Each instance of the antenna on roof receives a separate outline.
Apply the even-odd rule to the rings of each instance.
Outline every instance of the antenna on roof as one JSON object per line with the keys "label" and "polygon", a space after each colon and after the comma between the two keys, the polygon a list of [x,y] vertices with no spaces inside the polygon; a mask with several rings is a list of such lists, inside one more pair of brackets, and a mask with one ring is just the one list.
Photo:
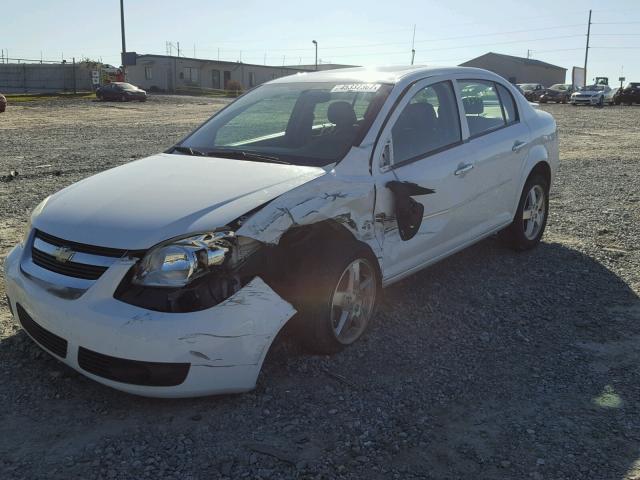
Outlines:
{"label": "antenna on roof", "polygon": [[412,48],[411,53],[412,51],[411,61],[411,65],[414,65],[415,53],[415,40],[416,24],[414,24],[413,31],[412,44]]}

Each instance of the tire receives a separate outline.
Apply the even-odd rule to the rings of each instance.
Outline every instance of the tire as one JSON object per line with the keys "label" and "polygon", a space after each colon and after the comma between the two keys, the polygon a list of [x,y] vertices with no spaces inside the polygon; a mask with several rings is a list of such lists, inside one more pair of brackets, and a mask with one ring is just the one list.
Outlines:
{"label": "tire", "polygon": [[[535,173],[530,176],[523,189],[516,213],[512,224],[503,231],[503,236],[511,245],[516,251],[523,251],[531,249],[537,246],[543,236],[547,221],[548,216],[549,198],[549,185],[545,177],[539,173]],[[532,192],[536,192],[536,199],[532,199]],[[535,220],[531,218],[532,213],[535,214]],[[531,204],[535,201],[534,205]]]}
{"label": "tire", "polygon": [[[294,304],[299,312],[294,320],[293,331],[306,349],[321,354],[333,354],[356,342],[364,333],[374,313],[381,289],[380,275],[375,257],[363,246],[353,243],[343,248],[327,250],[322,254],[316,254],[301,266]],[[354,292],[353,282],[356,272],[359,286],[358,292]]]}

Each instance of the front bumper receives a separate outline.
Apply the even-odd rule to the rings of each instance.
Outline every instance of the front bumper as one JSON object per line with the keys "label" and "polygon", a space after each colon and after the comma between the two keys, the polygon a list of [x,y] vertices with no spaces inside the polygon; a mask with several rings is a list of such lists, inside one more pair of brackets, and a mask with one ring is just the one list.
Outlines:
{"label": "front bumper", "polygon": [[600,101],[600,97],[598,96],[594,96],[596,97],[572,97],[570,102],[579,105],[597,105]]}
{"label": "front bumper", "polygon": [[[17,245],[5,259],[6,291],[12,311],[17,318],[19,307],[41,328],[66,342],[66,355],[41,336],[38,330],[25,325],[25,330],[42,348],[77,371],[105,385],[133,394],[156,397],[187,397],[248,391],[254,388],[262,363],[275,336],[285,323],[295,314],[295,310],[258,277],[225,301],[209,309],[191,313],[164,313],[147,310],[124,303],[113,298],[113,293],[134,261],[124,258],[117,261],[77,299],[64,298],[55,287],[22,272],[23,247]],[[130,380],[130,368],[143,369],[149,364],[189,365],[186,378],[177,385],[161,385],[142,372],[140,378],[147,378],[136,383],[118,381],[88,372],[91,362],[104,362],[115,358],[115,370]],[[94,354],[87,365],[86,351]]]}

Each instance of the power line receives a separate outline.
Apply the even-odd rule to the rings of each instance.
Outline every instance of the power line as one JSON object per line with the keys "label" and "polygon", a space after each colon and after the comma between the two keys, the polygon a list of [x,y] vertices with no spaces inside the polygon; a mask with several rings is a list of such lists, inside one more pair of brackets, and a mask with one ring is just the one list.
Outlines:
{"label": "power line", "polygon": [[439,41],[445,41],[458,39],[473,38],[483,37],[490,36],[495,36],[520,33],[525,33],[548,30],[563,28],[568,28],[582,26],[584,25],[580,24],[572,24],[570,25],[561,25],[549,27],[544,27],[531,29],[500,32],[480,34],[469,35],[450,37],[439,38],[427,40],[418,41],[415,43],[421,43]]}
{"label": "power line", "polygon": [[594,25],[615,25],[634,24],[640,24],[640,21],[626,21],[624,22],[593,22]]}
{"label": "power line", "polygon": [[[528,29],[514,30],[510,31],[486,33],[448,37],[441,37],[415,41],[416,44],[432,43],[453,40],[497,36],[542,31],[546,31],[555,29],[568,28],[583,26],[582,24],[568,24]],[[375,48],[387,46],[394,46],[407,45],[407,42],[382,42],[375,43],[348,45],[330,46],[323,46],[322,50],[325,51],[364,48]],[[268,51],[284,52],[287,51],[308,51],[308,48],[275,48]],[[263,52],[264,48],[258,49],[242,49],[246,52]],[[211,51],[216,49],[208,48],[200,48],[200,50]],[[564,37],[552,37],[555,38],[566,38]]]}
{"label": "power line", "polygon": [[575,48],[553,49],[541,50],[532,50],[533,53],[548,53],[553,52],[568,51],[572,51],[583,50],[583,47],[577,47]]}

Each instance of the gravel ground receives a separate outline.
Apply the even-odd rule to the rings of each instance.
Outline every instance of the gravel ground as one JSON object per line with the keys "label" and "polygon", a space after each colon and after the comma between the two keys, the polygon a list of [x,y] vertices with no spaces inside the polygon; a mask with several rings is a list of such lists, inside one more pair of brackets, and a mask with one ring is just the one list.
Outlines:
{"label": "gravel ground", "polygon": [[[517,255],[491,238],[390,288],[367,336],[355,346],[332,358],[304,355],[283,339],[267,359],[256,390],[247,394],[184,400],[152,400],[127,395],[91,382],[40,351],[11,319],[5,303],[0,303],[0,479],[400,478],[467,479],[640,479],[640,342],[640,175],[640,108],[618,107],[599,109],[555,105],[542,107],[556,115],[561,134],[561,164],[551,197],[550,220],[544,242],[534,251]],[[106,168],[163,150],[222,105],[208,98],[152,97],[146,104],[104,104],[79,100],[39,102],[12,107],[0,117],[0,177],[16,169],[19,177],[0,184],[0,259],[20,238],[29,211],[44,197],[71,183]]]}

